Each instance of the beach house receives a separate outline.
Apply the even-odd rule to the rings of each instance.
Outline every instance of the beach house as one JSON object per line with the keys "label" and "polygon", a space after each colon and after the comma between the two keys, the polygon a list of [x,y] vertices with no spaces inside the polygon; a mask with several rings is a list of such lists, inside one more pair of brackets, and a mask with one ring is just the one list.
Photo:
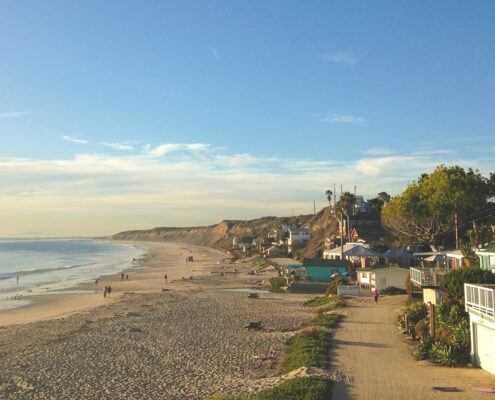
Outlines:
{"label": "beach house", "polygon": [[450,271],[446,268],[434,268],[412,267],[410,269],[410,279],[412,284],[422,290],[423,294],[423,302],[427,304],[430,303],[436,305],[443,296],[444,295],[440,288],[440,284],[442,277]]}
{"label": "beach house", "polygon": [[305,271],[306,281],[311,282],[324,282],[329,283],[335,276],[343,274],[347,271],[348,261],[344,260],[318,259],[320,258],[303,258],[303,264]]}
{"label": "beach house", "polygon": [[490,373],[495,375],[495,348],[493,345],[495,342],[495,285],[491,284],[464,284],[465,308],[469,314],[471,342],[471,352],[472,364],[485,370]]}
{"label": "beach house", "polygon": [[478,250],[475,252],[478,256],[480,260],[480,268],[486,270],[490,270],[495,273],[495,247],[491,247],[487,248]]}
{"label": "beach house", "polygon": [[404,289],[406,280],[409,270],[398,266],[399,265],[391,265],[389,266],[381,266],[375,267],[359,268],[356,270],[357,274],[357,279],[359,287],[364,287],[368,288],[372,291],[376,290],[380,293],[385,289],[393,287],[395,288]]}

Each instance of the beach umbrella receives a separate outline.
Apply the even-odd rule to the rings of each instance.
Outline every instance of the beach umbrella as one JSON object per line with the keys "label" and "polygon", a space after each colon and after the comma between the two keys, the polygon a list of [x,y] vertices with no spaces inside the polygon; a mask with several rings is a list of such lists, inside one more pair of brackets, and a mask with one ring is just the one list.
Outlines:
{"label": "beach umbrella", "polygon": [[435,254],[435,255],[430,256],[424,259],[424,261],[437,262],[446,262],[447,260],[443,255],[439,254]]}

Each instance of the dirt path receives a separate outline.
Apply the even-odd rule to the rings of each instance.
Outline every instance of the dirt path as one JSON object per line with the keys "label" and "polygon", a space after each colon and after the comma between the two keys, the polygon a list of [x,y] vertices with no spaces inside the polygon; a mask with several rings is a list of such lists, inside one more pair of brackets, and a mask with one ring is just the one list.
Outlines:
{"label": "dirt path", "polygon": [[[338,400],[353,399],[468,399],[477,399],[488,398],[490,394],[471,391],[473,387],[495,387],[495,377],[483,370],[471,368],[448,368],[438,366],[426,361],[417,362],[408,353],[408,347],[401,332],[394,326],[394,319],[404,300],[405,296],[387,296],[381,298],[376,306],[371,298],[358,298],[351,301],[343,311],[345,317],[334,337],[332,352],[332,372],[338,381],[335,386],[333,398]],[[441,392],[433,390],[433,386],[456,387],[463,392]]]}

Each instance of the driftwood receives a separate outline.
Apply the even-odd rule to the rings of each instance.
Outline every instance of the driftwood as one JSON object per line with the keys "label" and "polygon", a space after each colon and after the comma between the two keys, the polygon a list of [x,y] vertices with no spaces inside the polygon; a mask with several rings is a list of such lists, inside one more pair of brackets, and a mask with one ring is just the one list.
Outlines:
{"label": "driftwood", "polygon": [[257,330],[261,330],[262,328],[262,326],[261,321],[250,321],[246,327],[246,329],[250,330],[252,329]]}

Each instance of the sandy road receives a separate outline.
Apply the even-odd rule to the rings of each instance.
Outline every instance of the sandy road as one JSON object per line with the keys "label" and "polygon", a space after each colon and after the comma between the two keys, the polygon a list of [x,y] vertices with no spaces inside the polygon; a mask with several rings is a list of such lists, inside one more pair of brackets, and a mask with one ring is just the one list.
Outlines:
{"label": "sandy road", "polygon": [[[333,373],[339,381],[335,385],[333,399],[337,400],[354,399],[399,399],[482,399],[493,395],[471,391],[473,387],[495,387],[495,377],[483,370],[472,368],[448,368],[435,365],[427,361],[417,362],[408,354],[408,347],[401,332],[394,326],[394,319],[404,300],[405,296],[387,296],[381,298],[376,306],[371,298],[358,298],[351,301],[343,311],[345,317],[334,337],[331,357]],[[457,387],[461,392],[441,392],[433,390],[432,386]]]}

